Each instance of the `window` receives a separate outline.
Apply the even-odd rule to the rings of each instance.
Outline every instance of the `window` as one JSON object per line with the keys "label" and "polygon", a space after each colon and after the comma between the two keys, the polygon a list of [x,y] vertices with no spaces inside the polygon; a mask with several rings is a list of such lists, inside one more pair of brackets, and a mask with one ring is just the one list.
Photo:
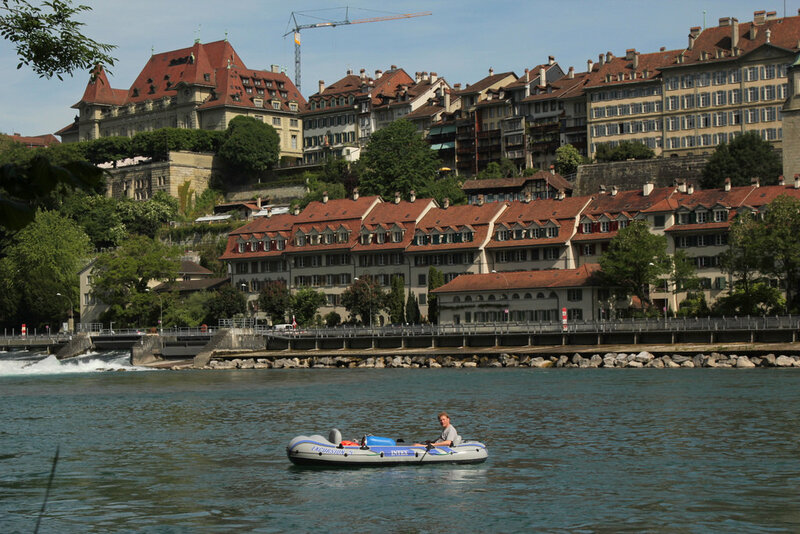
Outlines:
{"label": "window", "polygon": [[299,147],[297,146],[298,136],[294,134],[292,135],[291,136],[291,147],[292,149],[296,149]]}
{"label": "window", "polygon": [[273,109],[276,110],[280,110],[281,108],[281,103],[278,101],[273,101],[272,104]]}
{"label": "window", "polygon": [[708,212],[704,211],[699,211],[695,213],[696,221],[698,223],[704,223],[708,222]]}
{"label": "window", "polygon": [[663,215],[655,215],[653,218],[653,227],[656,228],[663,228],[665,224],[665,216]]}
{"label": "window", "polygon": [[744,68],[745,81],[757,81],[759,78],[758,74],[759,68],[756,66],[752,67]]}
{"label": "window", "polygon": [[606,221],[604,221],[600,223],[600,231],[603,233],[608,233],[610,230],[610,222]]}
{"label": "window", "polygon": [[568,314],[568,320],[571,321],[580,321],[583,319],[582,314],[582,309],[578,308],[572,308],[567,310]]}
{"label": "window", "polygon": [[567,289],[567,300],[572,302],[581,301],[582,299],[583,293],[582,289],[579,288]]}
{"label": "window", "polygon": [[419,274],[418,277],[418,286],[426,286],[427,284],[427,278],[426,274]]}
{"label": "window", "polygon": [[595,253],[595,245],[593,244],[584,244],[582,247],[582,254],[586,256],[593,256]]}
{"label": "window", "polygon": [[582,223],[581,227],[582,229],[582,233],[587,234],[592,233],[592,223]]}

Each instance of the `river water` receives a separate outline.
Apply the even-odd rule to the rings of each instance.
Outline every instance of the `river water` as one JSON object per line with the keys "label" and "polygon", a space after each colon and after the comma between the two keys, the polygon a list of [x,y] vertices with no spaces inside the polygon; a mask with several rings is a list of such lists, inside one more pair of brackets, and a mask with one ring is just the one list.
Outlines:
{"label": "river water", "polygon": [[[800,532],[800,370],[626,369],[353,369],[210,371],[134,371],[120,355],[89,355],[78,367],[0,353],[0,532],[32,532],[42,507],[56,448],[60,453],[40,532],[228,532],[347,531],[432,532],[436,531],[543,532]],[[335,425],[348,440],[368,433],[417,440],[438,436],[437,412],[446,408],[462,437],[483,439],[490,450],[487,463],[470,466],[407,466],[376,469],[328,470],[293,467],[285,457],[285,445],[297,434],[323,433]],[[128,368],[129,372],[95,372],[99,369]]]}

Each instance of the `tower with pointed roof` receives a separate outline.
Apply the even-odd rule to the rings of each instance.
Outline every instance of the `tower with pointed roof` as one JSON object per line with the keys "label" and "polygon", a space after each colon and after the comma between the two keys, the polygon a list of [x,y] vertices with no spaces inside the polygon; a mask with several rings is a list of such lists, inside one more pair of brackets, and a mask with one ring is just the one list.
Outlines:
{"label": "tower with pointed roof", "polygon": [[788,96],[782,108],[783,124],[783,148],[782,152],[784,176],[794,177],[800,173],[800,54],[798,54],[788,71]]}

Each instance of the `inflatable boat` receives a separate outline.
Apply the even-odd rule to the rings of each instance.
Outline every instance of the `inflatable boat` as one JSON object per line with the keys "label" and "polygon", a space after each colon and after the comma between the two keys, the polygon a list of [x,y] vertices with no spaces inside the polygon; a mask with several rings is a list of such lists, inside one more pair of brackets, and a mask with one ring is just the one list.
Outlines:
{"label": "inflatable boat", "polygon": [[332,428],[327,439],[320,435],[298,436],[291,440],[286,449],[288,458],[296,465],[311,465],[337,467],[391,466],[404,464],[441,463],[468,464],[484,462],[488,456],[487,448],[483,443],[473,440],[464,440],[455,447],[407,444],[390,438],[368,435],[357,442],[342,440],[340,431]]}

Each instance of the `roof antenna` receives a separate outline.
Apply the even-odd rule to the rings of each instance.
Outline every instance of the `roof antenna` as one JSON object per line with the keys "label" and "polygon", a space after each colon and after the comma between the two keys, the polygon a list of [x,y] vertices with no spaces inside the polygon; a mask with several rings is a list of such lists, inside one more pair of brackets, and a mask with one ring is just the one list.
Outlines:
{"label": "roof antenna", "polygon": [[705,30],[706,26],[706,10],[703,10],[703,27]]}
{"label": "roof antenna", "polygon": [[194,42],[197,44],[200,43],[200,34],[201,24],[198,24],[197,30],[195,32],[195,38]]}

